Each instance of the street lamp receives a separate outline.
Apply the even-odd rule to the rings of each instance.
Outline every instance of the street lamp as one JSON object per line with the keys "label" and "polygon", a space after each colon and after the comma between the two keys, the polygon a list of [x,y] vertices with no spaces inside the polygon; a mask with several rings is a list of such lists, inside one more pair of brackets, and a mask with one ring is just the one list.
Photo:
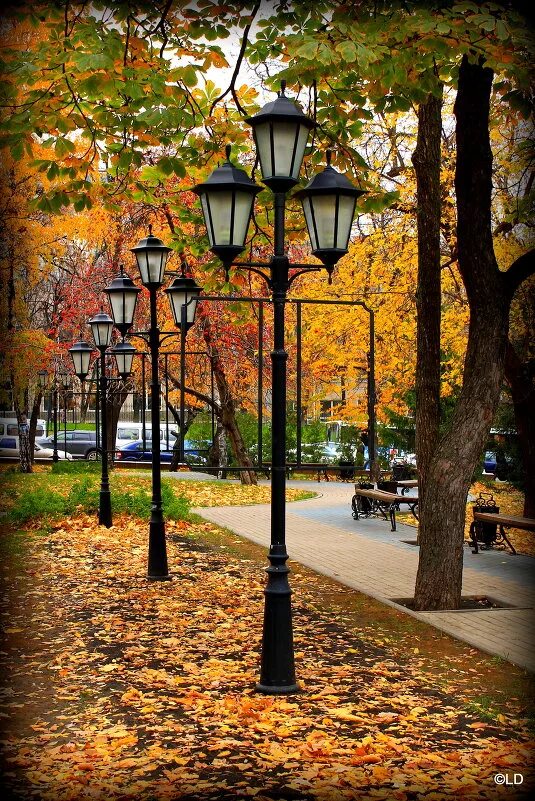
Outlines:
{"label": "street lamp", "polygon": [[[102,311],[87,322],[91,327],[95,343],[100,353],[100,366],[98,382],[99,405],[101,410],[102,452],[101,469],[101,484],[99,500],[99,523],[108,527],[112,525],[111,495],[109,484],[107,438],[108,429],[106,412],[107,402],[107,388],[109,379],[106,374],[105,365],[105,356],[110,343],[113,326],[113,320],[106,314]],[[81,382],[85,381],[89,371],[90,359],[94,349],[81,339],[69,349],[72,359],[75,373]],[[136,352],[133,346],[123,341],[108,351],[115,357],[118,372],[121,379],[126,381],[130,374],[133,358]]]}
{"label": "street lamp", "polygon": [[75,373],[82,383],[84,382],[89,372],[91,354],[93,353],[93,348],[84,341],[80,339],[69,349],[73,363]]}
{"label": "street lamp", "polygon": [[[274,320],[274,347],[272,353],[272,468],[270,565],[267,570],[260,682],[256,685],[259,691],[271,694],[288,694],[299,690],[295,676],[291,607],[291,590],[289,585],[285,536],[286,365],[287,355],[284,345],[284,318],[287,293],[292,281],[299,275],[325,268],[330,275],[337,261],[347,250],[357,197],[364,192],[354,187],[330,165],[330,154],[327,166],[300,194],[314,254],[323,262],[323,267],[291,263],[285,251],[285,194],[297,183],[308,136],[314,124],[286,94],[283,81],[279,96],[246,121],[251,125],[261,166],[262,180],[274,194],[274,253],[269,263],[234,262],[235,255],[243,249],[254,200],[259,187],[245,181],[239,170],[231,165],[227,147],[227,164],[215,170],[206,182],[193,189],[200,197],[211,250],[220,257],[227,272],[232,264],[239,268],[245,268],[262,276],[272,293]],[[238,191],[247,194],[248,206],[243,198],[240,207],[239,236],[232,236],[232,223],[236,215]]]}
{"label": "street lamp", "polygon": [[99,499],[99,523],[109,528],[112,524],[112,512],[108,465],[108,450],[107,397],[106,351],[110,344],[113,326],[113,320],[102,310],[88,321],[92,331],[94,341],[100,355],[100,366],[99,387],[101,415],[102,448],[101,467],[101,483]]}
{"label": "street lamp", "polygon": [[[52,461],[56,463],[59,459],[57,444],[57,416],[58,402],[57,379],[56,369],[54,367],[54,373],[52,377],[52,390],[49,395],[47,407],[48,411],[47,424],[47,428],[50,421],[50,407],[51,401],[53,406],[53,452]],[[48,372],[43,369],[38,374],[39,384],[44,392],[48,388]]]}
{"label": "street lamp", "polygon": [[185,376],[186,360],[185,349],[187,332],[194,322],[197,304],[201,289],[192,278],[185,276],[183,263],[183,272],[181,276],[176,278],[170,287],[165,290],[168,296],[175,324],[180,330],[180,433],[178,462],[184,464],[184,445],[186,429],[185,424]]}
{"label": "street lamp", "polygon": [[[153,227],[149,225],[149,234],[131,249],[135,256],[141,280],[149,292],[150,324],[148,332],[132,332],[138,293],[141,291],[121,268],[121,273],[105,290],[109,298],[114,323],[124,337],[123,342],[114,349],[118,365],[122,359],[125,364],[130,357],[129,346],[124,340],[125,336],[138,336],[148,343],[151,357],[151,379],[150,388],[152,443],[152,496],[149,529],[148,576],[149,580],[170,580],[167,557],[164,519],[162,506],[160,448],[160,390],[158,360],[160,346],[164,339],[176,333],[159,331],[157,315],[157,292],[163,283],[167,260],[171,249],[151,233]],[[198,297],[201,290],[193,280],[185,276],[183,264],[183,274],[166,290],[175,322],[181,327],[181,441],[183,454],[184,428],[184,412],[183,408],[185,359],[185,337],[188,329],[193,324]]]}
{"label": "street lamp", "polygon": [[70,378],[69,374],[63,367],[58,374],[58,378],[62,389],[63,401],[63,417],[64,439],[64,448],[66,448],[67,433],[67,394],[70,387]]}

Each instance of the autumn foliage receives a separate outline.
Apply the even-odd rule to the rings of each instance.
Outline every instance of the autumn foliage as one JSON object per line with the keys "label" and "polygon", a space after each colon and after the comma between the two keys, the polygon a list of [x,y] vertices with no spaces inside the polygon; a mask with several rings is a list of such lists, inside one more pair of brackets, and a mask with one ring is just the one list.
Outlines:
{"label": "autumn foliage", "polygon": [[231,535],[223,535],[210,524],[179,521],[168,523],[172,583],[147,583],[143,577],[146,554],[146,524],[124,516],[110,529],[100,528],[91,516],[59,520],[43,537],[30,532],[23,574],[3,568],[10,614],[3,668],[8,698],[4,708],[4,753],[7,788],[51,801],[79,801],[92,798],[183,799],[229,800],[239,797],[271,801],[281,798],[350,799],[445,799],[457,794],[466,799],[497,799],[494,774],[522,772],[525,790],[529,789],[530,738],[521,712],[514,708],[484,718],[470,704],[478,674],[489,670],[470,649],[443,656],[445,663],[430,670],[413,634],[395,635],[369,625],[354,628],[348,617],[332,615],[329,598],[341,591],[325,579],[297,569],[295,584],[296,655],[303,692],[290,698],[267,697],[254,693],[260,635],[262,577],[255,552]]}

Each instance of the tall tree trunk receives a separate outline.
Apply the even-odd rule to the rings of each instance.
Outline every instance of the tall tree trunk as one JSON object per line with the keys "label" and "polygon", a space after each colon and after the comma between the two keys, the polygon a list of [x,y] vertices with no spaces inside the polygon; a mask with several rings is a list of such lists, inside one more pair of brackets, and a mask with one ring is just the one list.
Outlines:
{"label": "tall tree trunk", "polygon": [[32,464],[34,461],[34,447],[37,425],[37,421],[42,399],[42,392],[40,389],[35,396],[33,401],[29,423],[29,444]]}
{"label": "tall tree trunk", "polygon": [[470,321],[462,389],[449,429],[443,437],[427,468],[425,496],[425,515],[420,524],[420,556],[415,588],[415,608],[419,610],[459,608],[461,598],[466,499],[473,471],[486,441],[499,399],[508,329],[509,296],[504,275],[499,271],[493,251],[491,225],[492,154],[489,137],[489,109],[493,72],[479,64],[472,64],[463,56],[459,74],[458,90],[454,110],[456,118],[457,158],[455,181],[457,200],[457,229],[459,264],[470,307]]}
{"label": "tall tree trunk", "polygon": [[524,490],[525,494],[523,515],[527,517],[535,518],[535,386],[534,364],[530,362],[524,362],[520,359],[511,343],[507,343],[505,371],[513,403],[519,450],[521,455],[524,475]]}
{"label": "tall tree trunk", "polygon": [[441,135],[441,112],[442,98],[430,94],[426,101],[419,106],[417,144],[412,159],[416,173],[417,196],[418,268],[416,303],[417,309],[416,417],[416,446],[419,486],[419,512],[421,520],[426,518],[425,494],[428,466],[438,444],[440,419],[440,355],[441,299],[440,235],[441,209],[440,167]]}

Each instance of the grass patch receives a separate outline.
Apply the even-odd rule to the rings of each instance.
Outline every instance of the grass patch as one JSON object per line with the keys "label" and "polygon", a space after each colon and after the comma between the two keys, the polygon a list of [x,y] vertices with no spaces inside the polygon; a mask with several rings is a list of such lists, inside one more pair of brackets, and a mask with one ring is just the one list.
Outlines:
{"label": "grass patch", "polygon": [[[13,485],[14,492],[10,493],[10,505],[7,510],[6,521],[12,524],[19,525],[32,521],[39,521],[46,526],[51,521],[62,517],[96,513],[99,509],[100,487],[99,477],[91,473],[74,480],[70,487],[65,487],[65,481],[58,483],[53,480],[43,480],[43,474],[38,476],[31,489],[24,487],[20,491],[20,482],[14,480]],[[149,492],[144,486],[115,489],[112,494],[112,508],[114,513],[125,514],[141,518],[149,517],[151,509],[151,497]],[[185,497],[174,493],[170,484],[162,482],[162,498],[164,513],[170,520],[184,520],[188,518],[190,503]],[[51,472],[50,478],[55,479],[55,475]]]}
{"label": "grass patch", "polygon": [[101,471],[101,462],[97,461],[75,460],[70,461],[66,460],[61,460],[52,464],[51,474],[72,475],[89,474],[100,475]]}

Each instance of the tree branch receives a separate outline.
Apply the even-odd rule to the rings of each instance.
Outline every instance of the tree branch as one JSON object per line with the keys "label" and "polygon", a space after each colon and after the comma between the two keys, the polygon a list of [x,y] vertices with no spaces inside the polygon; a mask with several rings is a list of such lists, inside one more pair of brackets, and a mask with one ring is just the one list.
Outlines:
{"label": "tree branch", "polygon": [[248,22],[244,29],[243,36],[241,42],[240,49],[234,70],[228,87],[221,95],[214,100],[210,108],[209,116],[211,116],[216,105],[230,92],[240,113],[246,116],[246,112],[239,102],[235,89],[235,83],[238,76],[245,53],[246,48],[248,41],[249,32],[255,17],[260,7],[261,0],[258,0],[253,8]]}
{"label": "tree branch", "polygon": [[504,280],[507,290],[511,297],[522,282],[535,273],[535,247],[515,260],[504,275]]}

